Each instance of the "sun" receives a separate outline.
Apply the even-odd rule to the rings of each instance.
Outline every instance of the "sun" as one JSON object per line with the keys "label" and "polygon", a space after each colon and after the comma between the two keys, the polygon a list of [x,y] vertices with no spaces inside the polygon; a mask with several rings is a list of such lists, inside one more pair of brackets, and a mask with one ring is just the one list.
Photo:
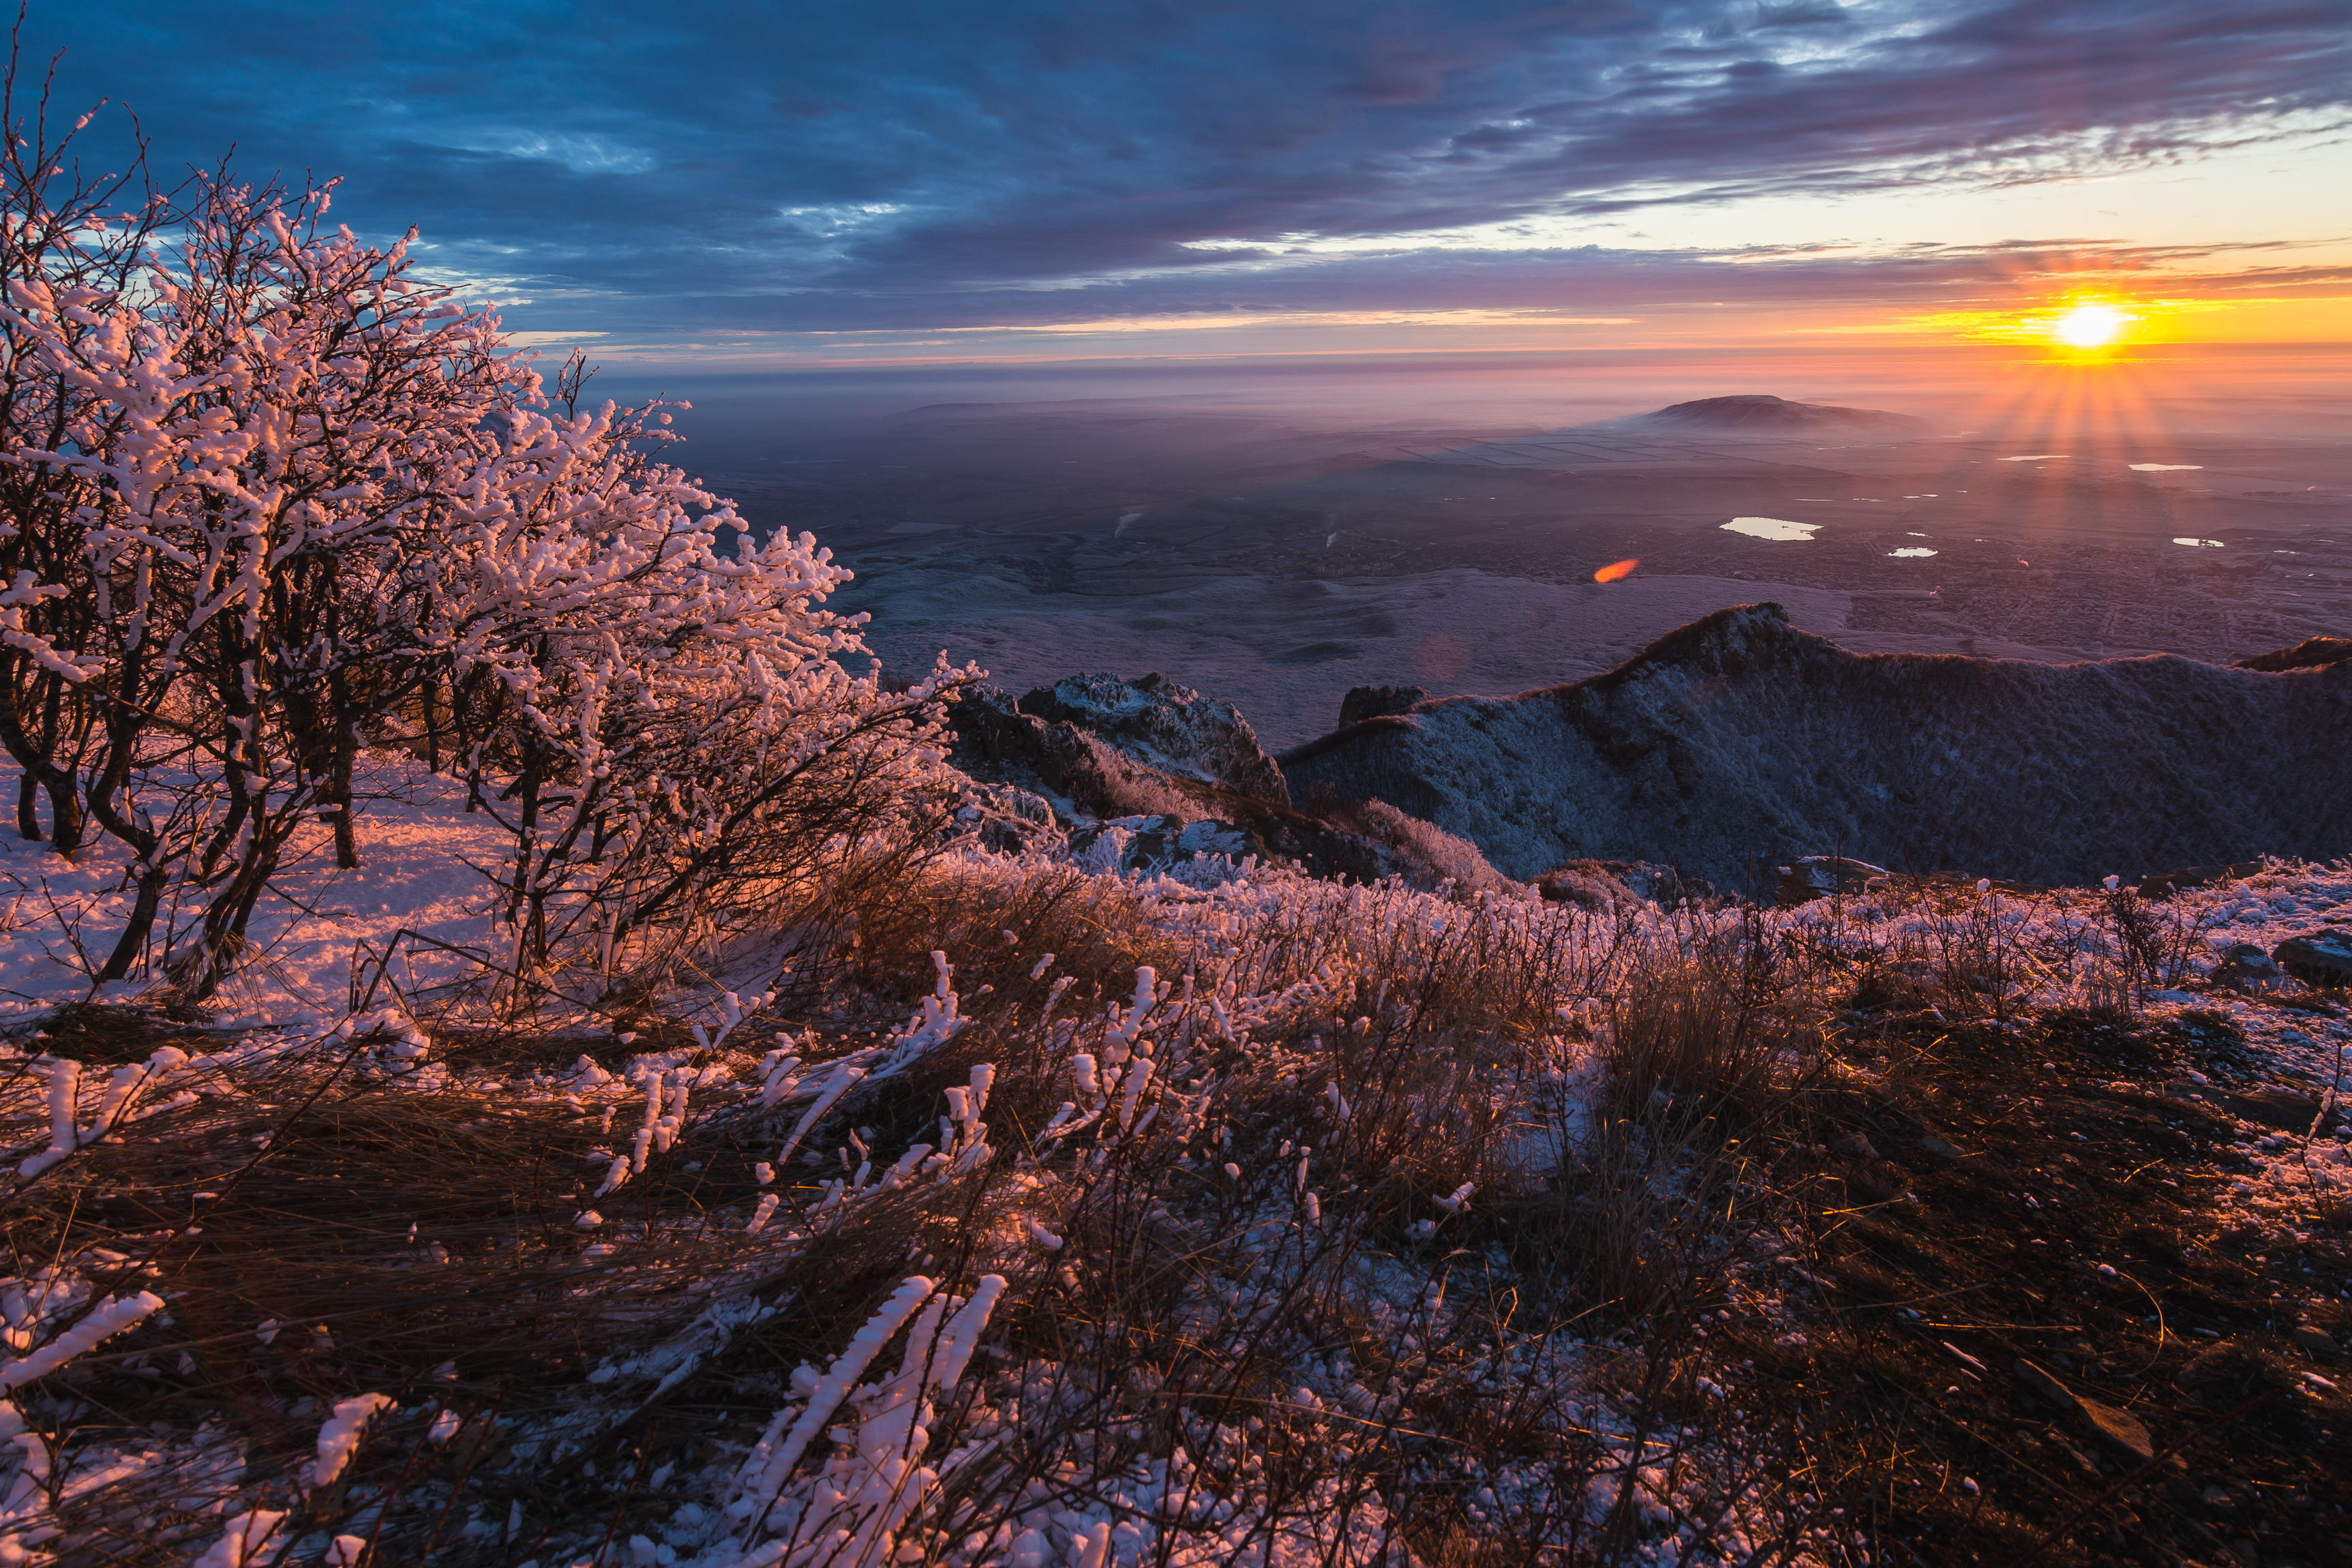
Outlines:
{"label": "sun", "polygon": [[2052,320],[2048,328],[2053,340],[2078,350],[2105,347],[2119,339],[2133,318],[2104,303],[2087,302],[2072,307]]}

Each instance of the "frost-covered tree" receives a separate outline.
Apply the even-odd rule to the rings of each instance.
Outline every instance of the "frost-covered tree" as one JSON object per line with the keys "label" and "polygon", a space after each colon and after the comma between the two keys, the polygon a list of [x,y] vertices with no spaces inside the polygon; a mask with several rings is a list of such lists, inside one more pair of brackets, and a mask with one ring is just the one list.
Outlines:
{"label": "frost-covered tree", "polygon": [[25,102],[13,48],[0,92],[0,289],[37,288],[58,306],[45,333],[30,333],[13,312],[0,312],[0,742],[19,769],[18,830],[28,840],[43,837],[37,805],[47,794],[53,848],[68,860],[79,853],[85,831],[78,773],[98,715],[100,606],[93,595],[77,594],[91,485],[88,479],[47,455],[107,424],[110,412],[41,352],[47,339],[76,340],[100,328],[89,303],[123,296],[142,275],[163,204],[143,180],[143,160],[135,159],[126,174],[87,176],[75,161],[74,143],[90,115],[58,133],[50,124],[46,91]]}
{"label": "frost-covered tree", "polygon": [[[665,408],[582,407],[576,361],[551,395],[487,310],[414,278],[408,240],[381,248],[325,223],[332,187],[297,194],[199,175],[167,209],[152,202],[126,243],[79,208],[61,216],[44,205],[43,168],[5,164],[16,233],[56,236],[9,264],[0,317],[26,414],[12,422],[6,473],[36,496],[18,510],[0,623],[13,682],[0,735],[54,799],[75,800],[130,853],[137,899],[100,978],[129,974],[175,878],[205,887],[204,916],[171,972],[197,995],[226,977],[291,838],[314,816],[333,822],[340,863],[356,866],[352,770],[362,745],[418,723],[517,838],[505,885],[520,965],[544,964],[557,938],[593,930],[602,964],[636,931],[679,913],[714,877],[741,874],[755,842],[775,860],[779,823],[798,824],[795,844],[857,843],[926,777],[937,707],[961,678],[948,672],[898,694],[837,662],[861,650],[856,623],[818,607],[846,575],[807,534],[755,541],[730,506],[657,458],[671,417]],[[89,739],[68,763],[57,742],[79,724]]]}
{"label": "frost-covered tree", "polygon": [[480,432],[482,484],[454,505],[420,585],[432,609],[419,629],[442,674],[424,694],[442,708],[475,802],[510,829],[517,849],[503,877],[519,970],[543,965],[564,938],[591,937],[603,969],[635,931],[679,915],[723,883],[806,881],[824,863],[902,819],[938,775],[935,732],[940,703],[973,673],[937,668],[927,680],[893,693],[874,671],[854,676],[840,660],[862,651],[857,618],[831,614],[820,603],[849,576],[808,533],[755,541],[733,510],[657,456],[673,437],[665,407],[581,409],[582,370],[575,358],[546,409],[521,407]]}

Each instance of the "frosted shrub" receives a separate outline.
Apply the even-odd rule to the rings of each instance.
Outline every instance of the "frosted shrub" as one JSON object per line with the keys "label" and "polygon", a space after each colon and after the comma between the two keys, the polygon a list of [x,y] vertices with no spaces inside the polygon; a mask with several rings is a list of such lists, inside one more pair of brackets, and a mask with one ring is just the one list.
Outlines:
{"label": "frosted shrub", "polygon": [[809,889],[884,839],[898,843],[939,774],[939,705],[977,672],[940,669],[906,691],[886,691],[877,669],[853,676],[836,659],[860,651],[858,619],[817,607],[848,576],[808,534],[753,542],[731,509],[647,454],[668,437],[659,409],[577,411],[578,366],[561,381],[556,412],[517,411],[499,432],[499,489],[458,508],[428,640],[446,656],[426,695],[446,701],[450,736],[477,803],[513,833],[515,856],[500,878],[514,931],[514,967],[543,965],[561,946],[605,973],[630,956],[632,937],[720,903],[757,901],[754,887]]}
{"label": "frosted shrub", "polygon": [[177,201],[104,224],[87,192],[52,206],[46,163],[0,161],[7,282],[0,321],[18,395],[1,482],[17,491],[0,546],[0,741],[51,795],[59,851],[78,847],[82,807],[126,852],[136,897],[95,979],[124,979],[143,960],[168,891],[180,883],[204,909],[166,965],[184,990],[209,995],[239,960],[251,918],[299,826],[321,816],[333,824],[340,864],[356,866],[352,769],[363,743],[404,736],[455,766],[515,842],[499,879],[514,941],[498,963],[513,974],[543,967],[559,946],[608,972],[649,933],[745,897],[747,867],[767,886],[813,887],[906,826],[935,774],[938,709],[971,673],[940,670],[901,693],[843,666],[861,651],[858,621],[818,607],[847,576],[807,534],[753,541],[731,508],[656,458],[671,416],[665,408],[582,407],[576,361],[551,393],[489,313],[414,279],[407,240],[382,249],[325,225],[332,187],[295,194],[203,176]]}
{"label": "frosted shrub", "polygon": [[127,174],[91,182],[65,174],[86,115],[61,137],[51,136],[45,99],[29,118],[20,99],[12,48],[0,109],[10,135],[0,139],[0,278],[48,301],[37,326],[15,310],[0,309],[0,740],[21,772],[16,822],[24,838],[40,838],[39,799],[46,794],[54,850],[70,861],[82,848],[86,826],[79,770],[94,741],[104,743],[98,676],[106,668],[107,606],[91,592],[84,563],[94,486],[88,476],[45,454],[63,431],[91,434],[110,422],[102,398],[58,366],[47,351],[100,335],[105,321],[90,308],[131,290],[146,270],[146,248],[166,215],[135,163]]}
{"label": "frosted shrub", "polygon": [[[296,825],[321,810],[336,815],[346,864],[351,770],[368,722],[423,679],[430,651],[416,635],[431,595],[415,563],[436,553],[442,513],[481,463],[480,433],[536,388],[530,370],[502,353],[494,320],[407,282],[405,244],[383,252],[321,226],[328,192],[293,199],[208,178],[169,212],[173,242],[109,286],[57,287],[47,268],[11,278],[0,319],[57,388],[63,418],[12,459],[47,473],[65,508],[42,566],[61,599],[94,606],[96,622],[73,655],[79,684],[94,696],[93,742],[79,779],[83,804],[137,867],[137,900],[100,978],[121,978],[142,952],[166,888],[182,874],[215,885],[183,972],[199,992],[217,984]],[[166,788],[152,769],[167,735],[194,786]]]}

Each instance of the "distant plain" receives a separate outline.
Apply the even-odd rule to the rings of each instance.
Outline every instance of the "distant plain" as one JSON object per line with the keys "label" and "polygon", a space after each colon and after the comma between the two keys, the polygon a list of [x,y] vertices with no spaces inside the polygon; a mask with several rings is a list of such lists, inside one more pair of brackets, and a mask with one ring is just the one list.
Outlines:
{"label": "distant plain", "polygon": [[[2145,350],[2095,364],[2054,362],[2032,349],[1977,347],[1937,352],[1478,356],[1420,362],[924,367],[709,379],[689,386],[683,462],[737,500],[756,529],[812,529],[858,576],[839,605],[874,616],[868,639],[894,674],[917,673],[940,647],[1016,691],[1075,672],[1161,673],[1237,704],[1272,747],[1294,745],[1330,728],[1349,686],[1406,682],[1441,694],[1516,691],[1598,673],[1676,626],[1735,603],[1780,601],[1798,626],[1864,652],[1958,653],[2061,661],[2168,653],[2221,661],[2352,628],[2352,411],[2337,351]],[[1753,393],[1909,415],[1926,422],[1920,438],[1791,439],[1654,431],[1619,422],[1670,403]],[[1744,517],[1811,524],[1810,538],[1769,540],[1725,527]],[[609,389],[625,398],[651,389],[623,374]],[[1626,559],[1639,566],[1605,584],[1595,571]]]}

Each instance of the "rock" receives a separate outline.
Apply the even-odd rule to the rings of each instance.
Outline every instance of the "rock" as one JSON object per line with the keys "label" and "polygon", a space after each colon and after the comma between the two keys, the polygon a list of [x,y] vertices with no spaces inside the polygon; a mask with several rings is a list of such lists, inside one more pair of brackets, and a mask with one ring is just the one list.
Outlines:
{"label": "rock", "polygon": [[2130,1461],[2143,1465],[2153,1459],[2155,1445],[2146,1427],[2127,1412],[2074,1393],[2051,1373],[2021,1357],[2014,1364],[2020,1379],[2045,1400],[2073,1413],[2084,1429]]}
{"label": "rock", "polygon": [[1375,718],[1404,713],[1417,703],[1426,700],[1429,694],[1424,689],[1413,686],[1365,686],[1349,689],[1343,700],[1339,721],[1342,727]]}
{"label": "rock", "polygon": [[2324,1104],[2318,1097],[2284,1090],[2260,1090],[2247,1093],[2225,1092],[2210,1098],[2236,1116],[2281,1131],[2300,1134],[2309,1132]]}
{"label": "rock", "polygon": [[1082,863],[1096,870],[1153,871],[1210,853],[1237,859],[1256,852],[1248,831],[1230,823],[1212,819],[1190,822],[1171,814],[1123,816],[1079,826],[1069,834],[1070,847]]}
{"label": "rock", "polygon": [[2074,1394],[2048,1372],[2030,1361],[2020,1358],[2015,1362],[2015,1370],[2020,1379],[2030,1389],[2045,1399],[2063,1407],[2071,1405],[2074,1398]]}
{"label": "rock", "polygon": [[1534,883],[1541,899],[1549,902],[1571,903],[1589,910],[1604,910],[1633,901],[1631,894],[1617,879],[1569,868],[1557,868],[1539,876]]}
{"label": "rock", "polygon": [[2162,898],[2179,890],[2207,886],[2216,882],[2249,876],[2263,869],[2261,861],[2251,861],[2185,868],[2176,870],[2145,874],[2137,890],[2143,898]]}
{"label": "rock", "polygon": [[1670,908],[1685,899],[1711,899],[1718,896],[1713,886],[1696,879],[1685,879],[1675,867],[1637,860],[1578,858],[1544,872],[1535,879],[1538,893],[1548,900],[1577,903],[1589,908],[1603,908],[1624,902],[1627,898]]}
{"label": "rock", "polygon": [[2315,988],[2336,989],[2352,985],[2352,931],[2337,928],[2330,928],[2290,938],[2273,948],[2271,956],[2278,967]]}
{"label": "rock", "polygon": [[1857,1131],[1840,1140],[1832,1146],[1835,1152],[1845,1157],[1875,1162],[1881,1157],[1865,1135]]}
{"label": "rock", "polygon": [[1924,1154],[1939,1161],[1950,1161],[1964,1158],[1964,1151],[1942,1138],[1927,1134],[1920,1139],[1919,1146]]}
{"label": "rock", "polygon": [[2283,978],[2278,965],[2270,955],[2252,943],[2238,942],[2226,949],[2217,961],[2210,977],[2214,984],[2249,992],[2267,991],[2279,985]]}
{"label": "rock", "polygon": [[2352,638],[2315,636],[2294,647],[2233,661],[2231,668],[2269,672],[2325,668],[2352,659]]}
{"label": "rock", "polygon": [[[999,798],[1021,803],[1010,815],[1023,821],[964,824],[1007,849],[1048,843],[1071,828],[1069,847],[1096,869],[1137,868],[1128,856],[1138,824],[1164,817],[1171,824],[1157,830],[1162,841],[1173,835],[1172,858],[1212,853],[1290,862],[1311,875],[1371,881],[1404,869],[1390,847],[1363,835],[1194,776],[1173,774],[1148,764],[1084,727],[1022,712],[1005,692],[983,684],[970,690],[949,711],[954,740],[950,760],[971,781],[971,799],[1004,790]],[[1114,825],[1129,838],[1116,854],[1099,845],[1103,832]]]}
{"label": "rock", "polygon": [[2253,1347],[2225,1341],[2204,1349],[2183,1367],[2175,1378],[2176,1385],[2215,1411],[2227,1409],[2257,1394],[2280,1394],[2295,1386],[2296,1378],[2282,1361]]}
{"label": "rock", "polygon": [[2292,1343],[2316,1361],[2333,1363],[2341,1352],[2334,1338],[2325,1330],[2308,1323],[2296,1326],[2288,1336]]}
{"label": "rock", "polygon": [[2126,1411],[2077,1395],[2075,1402],[2077,1412],[2093,1434],[2118,1453],[2137,1464],[2146,1464],[2154,1458],[2153,1439],[2143,1424]]}
{"label": "rock", "polygon": [[1134,838],[1131,848],[1131,862],[1139,866],[1164,863],[1177,856],[1176,845],[1186,826],[1181,817],[1160,815],[1140,819],[1133,824]]}
{"label": "rock", "polygon": [[1219,784],[1248,797],[1276,805],[1288,805],[1289,796],[1279,766],[1259,743],[1254,731],[1236,709],[1153,674],[1130,681],[1106,675],[1078,675],[1028,692],[1016,704],[1021,713],[1084,730],[1122,752],[1162,773]]}
{"label": "rock", "polygon": [[1843,857],[1805,857],[1779,868],[1778,903],[1784,908],[1794,907],[1822,896],[1864,891],[1872,882],[1886,879],[1890,874],[1882,867]]}
{"label": "rock", "polygon": [[973,781],[961,792],[963,799],[953,814],[959,831],[970,834],[986,847],[1004,853],[1017,853],[1050,837],[1056,831],[1056,819],[1050,803],[1034,792],[1013,785]]}
{"label": "rock", "polygon": [[1253,852],[1248,833],[1237,825],[1214,819],[1205,819],[1188,824],[1182,829],[1176,842],[1179,849],[1188,855],[1217,854],[1238,859]]}

